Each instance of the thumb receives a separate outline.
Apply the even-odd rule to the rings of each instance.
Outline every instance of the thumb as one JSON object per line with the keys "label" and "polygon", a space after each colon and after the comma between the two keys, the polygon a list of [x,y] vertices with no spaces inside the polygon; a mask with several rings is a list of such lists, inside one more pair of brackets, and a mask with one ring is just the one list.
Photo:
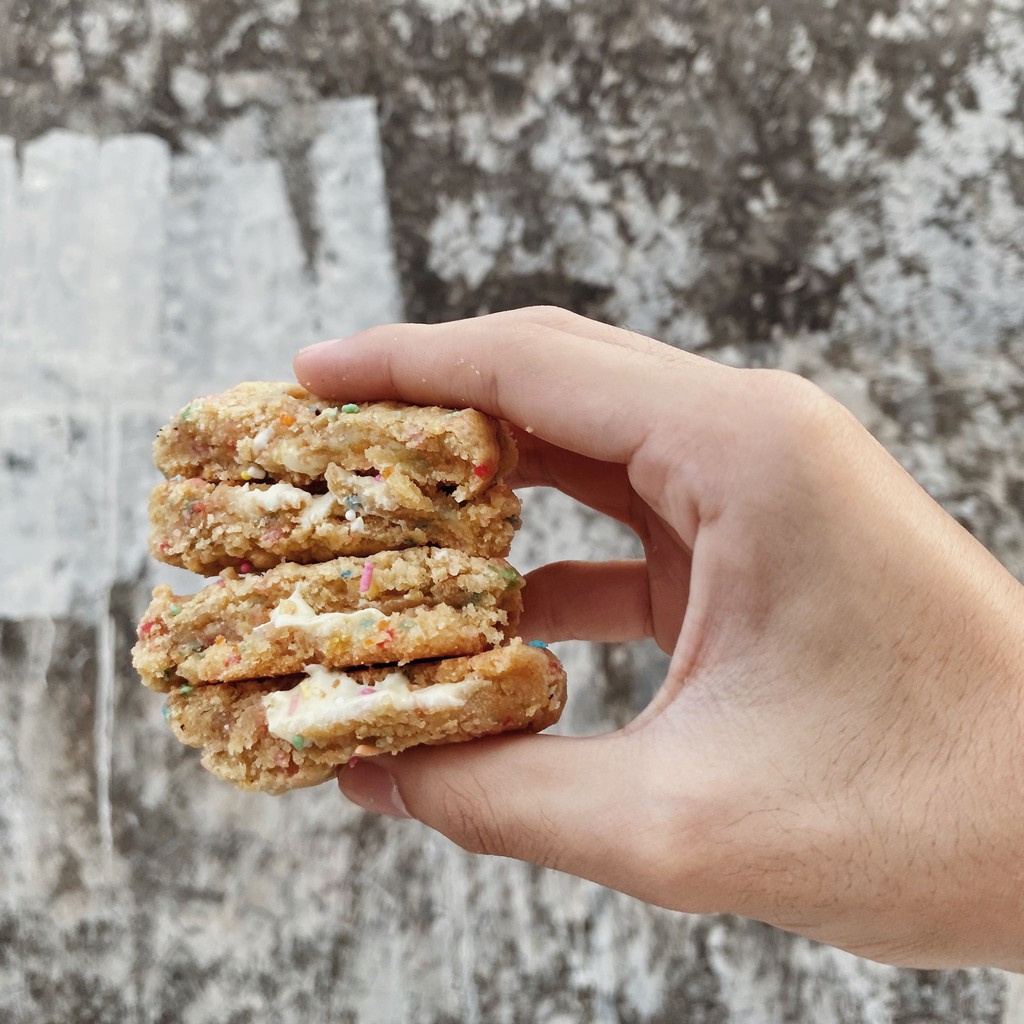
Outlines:
{"label": "thumb", "polygon": [[366,809],[401,817],[415,817],[471,852],[506,856],[565,871],[627,891],[636,891],[635,885],[624,885],[624,874],[632,863],[634,876],[638,841],[645,836],[649,839],[653,822],[659,819],[649,809],[650,781],[638,760],[643,746],[628,732],[588,738],[512,735],[441,747],[418,747],[395,755],[360,761],[340,772],[339,783],[343,795]]}

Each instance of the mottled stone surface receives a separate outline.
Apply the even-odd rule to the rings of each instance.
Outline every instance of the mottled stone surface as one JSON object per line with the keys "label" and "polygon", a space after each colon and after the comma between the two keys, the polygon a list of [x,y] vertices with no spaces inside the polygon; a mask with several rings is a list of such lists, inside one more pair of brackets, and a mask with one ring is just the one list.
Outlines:
{"label": "mottled stone surface", "polygon": [[[402,314],[431,321],[526,303],[556,302],[734,362],[784,366],[810,376],[850,406],[933,494],[1024,579],[1024,26],[1023,0],[632,0],[345,0],[0,0],[0,372],[8,391],[0,410],[0,740],[12,759],[0,787],[0,1019],[19,1021],[460,1021],[1022,1023],[1024,989],[994,972],[918,973],[883,968],[747,922],[674,916],[556,874],[467,856],[415,824],[376,821],[342,805],[330,787],[280,800],[240,796],[206,776],[164,731],[156,701],[137,686],[127,661],[134,621],[156,576],[142,549],[149,438],[161,420],[188,396],[250,376],[284,376],[296,345]],[[563,728],[582,733],[626,722],[656,687],[663,662],[650,648],[565,647],[575,694]],[[554,557],[604,557],[630,550],[630,538],[554,494],[530,495],[517,561],[524,570]]]}

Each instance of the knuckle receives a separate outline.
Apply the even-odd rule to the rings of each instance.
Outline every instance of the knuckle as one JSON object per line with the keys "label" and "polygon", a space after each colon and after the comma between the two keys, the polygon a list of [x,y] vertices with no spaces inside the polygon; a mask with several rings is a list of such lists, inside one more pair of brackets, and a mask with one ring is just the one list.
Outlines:
{"label": "knuckle", "polygon": [[850,413],[816,384],[794,373],[776,370],[749,370],[747,379],[749,387],[745,394],[746,407],[756,410],[749,422],[750,434],[757,439],[757,453],[773,470],[781,459],[789,463],[804,456],[811,457],[822,451],[831,452],[849,436],[850,426],[856,422]]}
{"label": "knuckle", "polygon": [[781,370],[748,370],[766,400],[763,405],[772,410],[781,419],[789,419],[801,426],[831,416],[836,403],[817,385],[806,378],[792,372]]}
{"label": "knuckle", "polygon": [[521,311],[526,320],[552,328],[558,328],[569,324],[577,320],[577,315],[566,309],[552,304],[537,304],[525,308]]}
{"label": "knuckle", "polygon": [[443,793],[441,805],[445,834],[462,848],[474,854],[505,854],[509,852],[507,831],[490,796],[482,787],[468,787],[449,784]]}
{"label": "knuckle", "polygon": [[560,861],[559,828],[541,814],[532,812],[528,821],[510,804],[503,802],[501,790],[489,788],[480,782],[467,780],[464,784],[447,784],[441,799],[441,832],[469,853],[511,857],[556,868]]}

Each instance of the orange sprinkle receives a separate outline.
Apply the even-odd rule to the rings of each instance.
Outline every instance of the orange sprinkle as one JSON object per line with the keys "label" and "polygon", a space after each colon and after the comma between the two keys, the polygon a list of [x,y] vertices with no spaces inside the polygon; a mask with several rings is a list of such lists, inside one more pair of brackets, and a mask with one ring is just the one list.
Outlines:
{"label": "orange sprinkle", "polygon": [[289,427],[295,423],[295,418],[291,415],[287,413],[282,413],[279,418],[280,423],[285,426]]}
{"label": "orange sprinkle", "polygon": [[226,643],[226,638],[222,635],[217,635],[214,641],[214,645],[220,645]]}
{"label": "orange sprinkle", "polygon": [[377,756],[383,752],[374,746],[365,744],[359,744],[353,752],[353,757],[370,757]]}
{"label": "orange sprinkle", "polygon": [[386,480],[394,471],[394,467],[388,466],[381,469],[380,475]]}

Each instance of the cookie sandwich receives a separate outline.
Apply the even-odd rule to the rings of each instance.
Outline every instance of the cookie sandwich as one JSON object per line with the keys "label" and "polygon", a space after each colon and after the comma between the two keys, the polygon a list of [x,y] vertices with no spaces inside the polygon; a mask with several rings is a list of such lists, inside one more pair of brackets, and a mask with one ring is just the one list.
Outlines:
{"label": "cookie sandwich", "polygon": [[507,556],[519,520],[520,502],[503,480],[516,463],[515,445],[505,425],[476,411],[404,406],[391,402],[337,405],[319,400],[295,384],[245,383],[222,394],[193,401],[160,431],[154,446],[154,461],[167,479],[153,490],[150,502],[151,548],[156,558],[204,575],[245,564],[260,570],[282,562],[316,563],[340,555],[368,555],[380,551],[423,546],[450,547],[490,556]]}

